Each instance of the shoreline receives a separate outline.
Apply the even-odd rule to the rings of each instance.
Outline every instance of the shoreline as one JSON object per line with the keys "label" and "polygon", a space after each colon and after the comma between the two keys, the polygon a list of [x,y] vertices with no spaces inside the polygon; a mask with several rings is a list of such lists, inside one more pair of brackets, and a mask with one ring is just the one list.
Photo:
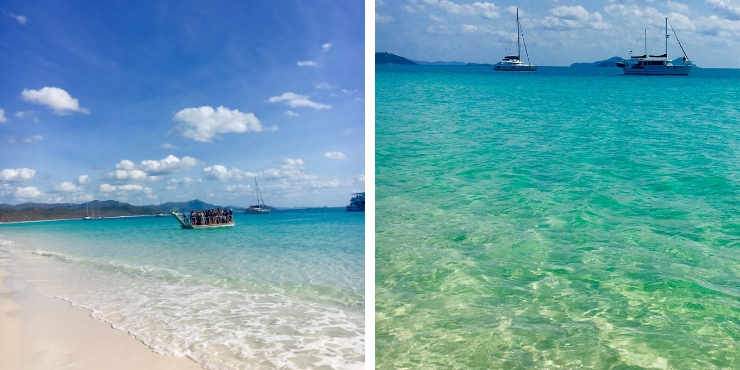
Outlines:
{"label": "shoreline", "polygon": [[186,357],[177,357],[155,353],[146,345],[128,333],[114,328],[108,323],[90,316],[91,311],[80,307],[74,307],[68,301],[44,295],[38,291],[22,277],[8,271],[7,265],[13,263],[12,259],[0,257],[0,332],[0,368],[17,369],[49,369],[60,368],[81,370],[86,369],[132,369],[155,370],[159,369],[182,370],[192,370],[203,369],[200,364]]}

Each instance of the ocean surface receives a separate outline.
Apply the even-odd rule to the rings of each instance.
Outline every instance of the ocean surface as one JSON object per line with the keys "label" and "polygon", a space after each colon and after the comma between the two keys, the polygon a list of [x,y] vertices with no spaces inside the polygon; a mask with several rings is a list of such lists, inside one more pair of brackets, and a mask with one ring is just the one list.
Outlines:
{"label": "ocean surface", "polygon": [[111,323],[114,328],[129,332],[158,353],[190,357],[208,369],[305,369],[363,369],[365,352],[364,323],[364,213],[331,208],[279,211],[264,215],[235,214],[235,227],[207,230],[183,230],[172,217],[117,218],[87,221],[76,220],[0,225],[0,255],[14,259],[9,272],[19,274],[43,294],[60,298],[92,311],[92,316]]}
{"label": "ocean surface", "polygon": [[616,68],[573,69],[540,67],[536,73],[493,72],[489,67],[451,66],[376,66],[376,358],[378,369],[740,369],[740,70],[694,69],[689,77],[625,76]]}

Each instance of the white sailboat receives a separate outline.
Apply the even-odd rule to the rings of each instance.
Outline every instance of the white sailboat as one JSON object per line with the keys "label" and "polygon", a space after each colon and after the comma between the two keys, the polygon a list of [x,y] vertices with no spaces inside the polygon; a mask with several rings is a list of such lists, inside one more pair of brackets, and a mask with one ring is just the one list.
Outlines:
{"label": "white sailboat", "polygon": [[167,217],[168,215],[163,212],[162,204],[161,200],[159,200],[160,202],[160,213],[159,213],[154,217]]}
{"label": "white sailboat", "polygon": [[645,47],[643,55],[635,56],[630,55],[630,60],[617,62],[617,66],[622,68],[625,75],[688,75],[694,65],[689,59],[686,54],[672,27],[671,28],[684,55],[681,60],[681,64],[674,65],[672,61],[668,59],[668,41],[669,37],[668,30],[668,17],[665,20],[665,53],[661,55],[649,55],[647,52],[647,30],[645,30]]}
{"label": "white sailboat", "polygon": [[[91,220],[94,218],[90,216],[89,211],[89,203],[90,202],[86,203],[86,216],[81,219],[86,220]],[[93,210],[93,217],[94,215],[94,208]]]}
{"label": "white sailboat", "polygon": [[255,194],[257,201],[257,205],[251,205],[245,210],[245,214],[263,214],[270,213],[270,209],[266,208],[259,189],[257,185],[256,176],[255,178]]}
{"label": "white sailboat", "polygon": [[[536,66],[530,63],[527,49],[521,29],[519,18],[519,12],[517,7],[516,17],[517,27],[517,55],[509,55],[504,57],[501,62],[495,64],[493,70],[496,71],[536,71]],[[524,44],[525,52],[527,56],[527,63],[521,62],[521,47],[522,43]]]}

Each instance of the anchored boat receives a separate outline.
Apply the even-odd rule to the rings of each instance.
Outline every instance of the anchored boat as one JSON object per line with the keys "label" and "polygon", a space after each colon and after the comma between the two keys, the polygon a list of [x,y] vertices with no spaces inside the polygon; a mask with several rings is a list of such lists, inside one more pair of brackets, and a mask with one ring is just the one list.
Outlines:
{"label": "anchored boat", "polygon": [[257,201],[257,205],[251,205],[245,210],[245,214],[263,214],[270,213],[270,209],[266,207],[262,198],[261,193],[257,185],[256,176],[255,179],[255,196]]}
{"label": "anchored boat", "polygon": [[[517,10],[516,16],[517,28],[517,55],[509,55],[504,57],[502,61],[496,64],[493,69],[495,71],[536,71],[536,66],[530,63],[527,48],[523,36],[520,25],[518,7]],[[527,63],[521,62],[521,44],[524,43],[525,51],[527,58]]]}
{"label": "anchored boat", "polygon": [[170,213],[180,224],[183,229],[206,229],[210,228],[233,227],[234,225],[233,215],[230,210],[225,214],[210,215],[210,216],[203,215],[204,212],[200,212],[196,215],[192,215],[181,211],[177,207],[172,209]]}
{"label": "anchored boat", "polygon": [[681,63],[675,66],[673,61],[668,59],[668,41],[669,37],[668,30],[668,17],[665,20],[665,53],[661,55],[649,55],[647,52],[647,31],[645,31],[645,49],[643,55],[635,56],[630,55],[630,60],[617,62],[617,66],[622,68],[625,75],[688,75],[694,65],[689,59],[678,38],[672,26],[670,26],[684,55],[681,59]]}
{"label": "anchored boat", "polygon": [[359,193],[353,193],[353,196],[350,201],[350,204],[346,206],[346,211],[360,211],[364,212],[365,210],[365,195],[364,191]]}

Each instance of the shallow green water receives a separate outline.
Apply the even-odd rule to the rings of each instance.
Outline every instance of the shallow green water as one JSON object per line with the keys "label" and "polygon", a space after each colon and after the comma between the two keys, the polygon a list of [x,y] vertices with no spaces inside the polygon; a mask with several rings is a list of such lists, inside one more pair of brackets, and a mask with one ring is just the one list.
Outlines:
{"label": "shallow green water", "polygon": [[278,368],[283,369],[325,368],[342,369],[364,369],[364,213],[347,212],[342,208],[276,211],[263,215],[234,214],[235,227],[206,230],[183,230],[172,217],[159,218],[151,217],[106,219],[88,221],[76,220],[0,225],[0,258],[16,279],[24,279],[44,294],[61,298],[92,311],[92,316],[107,321],[115,328],[128,332],[157,352],[177,356],[186,356],[212,370]]}
{"label": "shallow green water", "polygon": [[634,368],[694,369],[740,368],[740,80],[740,71],[696,69],[689,77],[624,77],[618,69],[541,68],[537,73],[494,73],[479,67],[425,67],[379,66],[376,75],[376,360],[379,368],[623,369]]}

